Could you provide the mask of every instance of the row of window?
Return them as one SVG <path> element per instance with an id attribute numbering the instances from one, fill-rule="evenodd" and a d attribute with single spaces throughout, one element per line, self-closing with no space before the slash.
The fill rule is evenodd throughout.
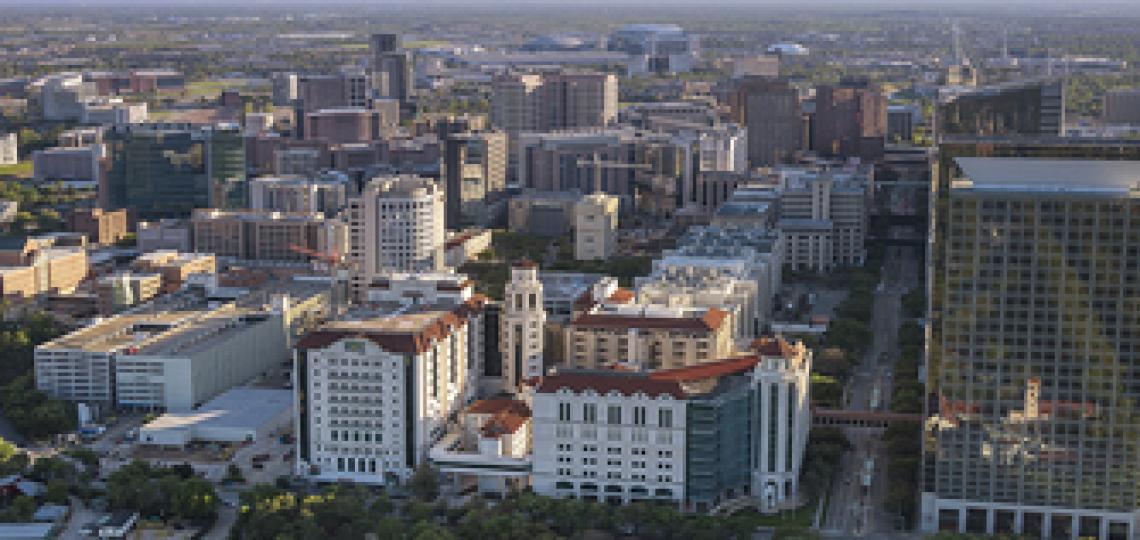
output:
<path id="1" fill-rule="evenodd" d="M 567 402 L 559 402 L 559 421 L 564 422 L 576 421 L 593 424 L 598 422 L 597 411 L 597 405 L 592 403 L 583 404 L 580 417 L 575 418 L 572 412 L 572 404 Z M 605 419 L 607 424 L 616 425 L 622 424 L 623 407 L 619 405 L 609 405 L 606 409 L 606 415 Z M 666 408 L 657 409 L 656 426 L 663 428 L 673 428 L 673 410 Z M 643 406 L 633 406 L 632 411 L 632 425 L 641 426 L 647 425 L 647 408 Z"/>

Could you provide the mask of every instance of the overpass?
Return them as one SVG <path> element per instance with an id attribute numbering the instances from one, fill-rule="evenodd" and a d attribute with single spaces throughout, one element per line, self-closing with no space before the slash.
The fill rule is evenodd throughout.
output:
<path id="1" fill-rule="evenodd" d="M 861 428 L 884 429 L 891 423 L 914 423 L 919 424 L 924 420 L 921 414 L 900 413 L 885 411 L 859 411 L 812 408 L 812 425 L 820 427 L 852 427 Z"/>

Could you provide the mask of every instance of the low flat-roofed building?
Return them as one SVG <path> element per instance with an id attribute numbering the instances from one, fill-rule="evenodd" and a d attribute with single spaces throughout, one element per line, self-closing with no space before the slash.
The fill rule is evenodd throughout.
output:
<path id="1" fill-rule="evenodd" d="M 560 236 L 568 233 L 574 225 L 574 208 L 582 196 L 578 191 L 550 192 L 529 191 L 510 199 L 508 206 L 508 222 L 510 231 L 542 236 Z"/>
<path id="2" fill-rule="evenodd" d="M 136 228 L 137 249 L 143 253 L 166 250 L 180 252 L 188 252 L 192 249 L 191 230 L 188 220 L 172 219 L 164 219 L 157 221 L 139 221 Z"/>
<path id="3" fill-rule="evenodd" d="M 171 250 L 160 250 L 141 255 L 132 264 L 133 269 L 143 271 L 151 271 L 160 273 L 163 278 L 162 293 L 168 293 L 179 289 L 192 274 L 217 274 L 217 268 L 216 257 L 211 253 L 184 253 Z"/>
<path id="4" fill-rule="evenodd" d="M 127 235 L 128 231 L 128 217 L 126 209 L 112 210 L 107 210 L 96 208 L 90 209 L 74 209 L 68 216 L 68 225 L 71 231 L 86 234 L 90 243 L 105 244 L 113 244 Z"/>
<path id="5" fill-rule="evenodd" d="M 0 523 L 0 540 L 39 540 L 51 538 L 55 525 L 52 523 Z"/>
<path id="6" fill-rule="evenodd" d="M 259 210 L 237 210 L 195 209 L 191 220 L 192 234 L 195 252 L 212 253 L 216 256 L 241 260 L 306 262 L 310 257 L 309 252 L 321 252 L 325 251 L 326 231 L 324 215 L 316 212 L 283 212 Z"/>
<path id="7" fill-rule="evenodd" d="M 126 271 L 100 277 L 97 281 L 95 287 L 98 300 L 98 312 L 104 315 L 109 315 L 130 307 L 144 302 L 158 295 L 162 287 L 162 275 L 156 272 L 142 273 Z"/>
<path id="8" fill-rule="evenodd" d="M 216 308 L 150 312 L 146 310 L 125 314 L 101 321 L 41 345 L 35 351 L 36 387 L 57 398 L 100 405 L 172 411 L 186 411 L 280 363 L 287 358 L 285 323 L 280 309 L 269 310 L 242 308 L 228 302 Z"/>
<path id="9" fill-rule="evenodd" d="M 138 439 L 142 445 L 184 446 L 191 442 L 210 442 L 237 443 L 264 440 L 276 430 L 291 423 L 293 407 L 292 390 L 261 388 L 238 387 L 225 392 L 192 411 L 180 413 L 166 413 L 140 428 Z"/>

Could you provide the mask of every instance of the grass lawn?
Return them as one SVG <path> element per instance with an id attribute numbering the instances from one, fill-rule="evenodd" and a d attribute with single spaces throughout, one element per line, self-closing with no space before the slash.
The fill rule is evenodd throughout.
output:
<path id="1" fill-rule="evenodd" d="M 0 165 L 0 176 L 15 176 L 24 178 L 28 178 L 32 177 L 33 171 L 33 163 L 30 161 L 21 161 L 14 165 Z"/>

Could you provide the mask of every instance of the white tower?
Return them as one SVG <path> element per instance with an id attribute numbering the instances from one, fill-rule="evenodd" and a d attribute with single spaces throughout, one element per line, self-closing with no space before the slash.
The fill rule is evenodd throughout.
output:
<path id="1" fill-rule="evenodd" d="M 514 264 L 511 271 L 511 280 L 505 286 L 500 335 L 500 349 L 502 353 L 502 372 L 505 386 L 511 389 L 518 388 L 521 383 L 528 378 L 543 375 L 544 330 L 546 315 L 543 305 L 543 287 L 538 278 L 538 264 L 525 259 Z"/>

